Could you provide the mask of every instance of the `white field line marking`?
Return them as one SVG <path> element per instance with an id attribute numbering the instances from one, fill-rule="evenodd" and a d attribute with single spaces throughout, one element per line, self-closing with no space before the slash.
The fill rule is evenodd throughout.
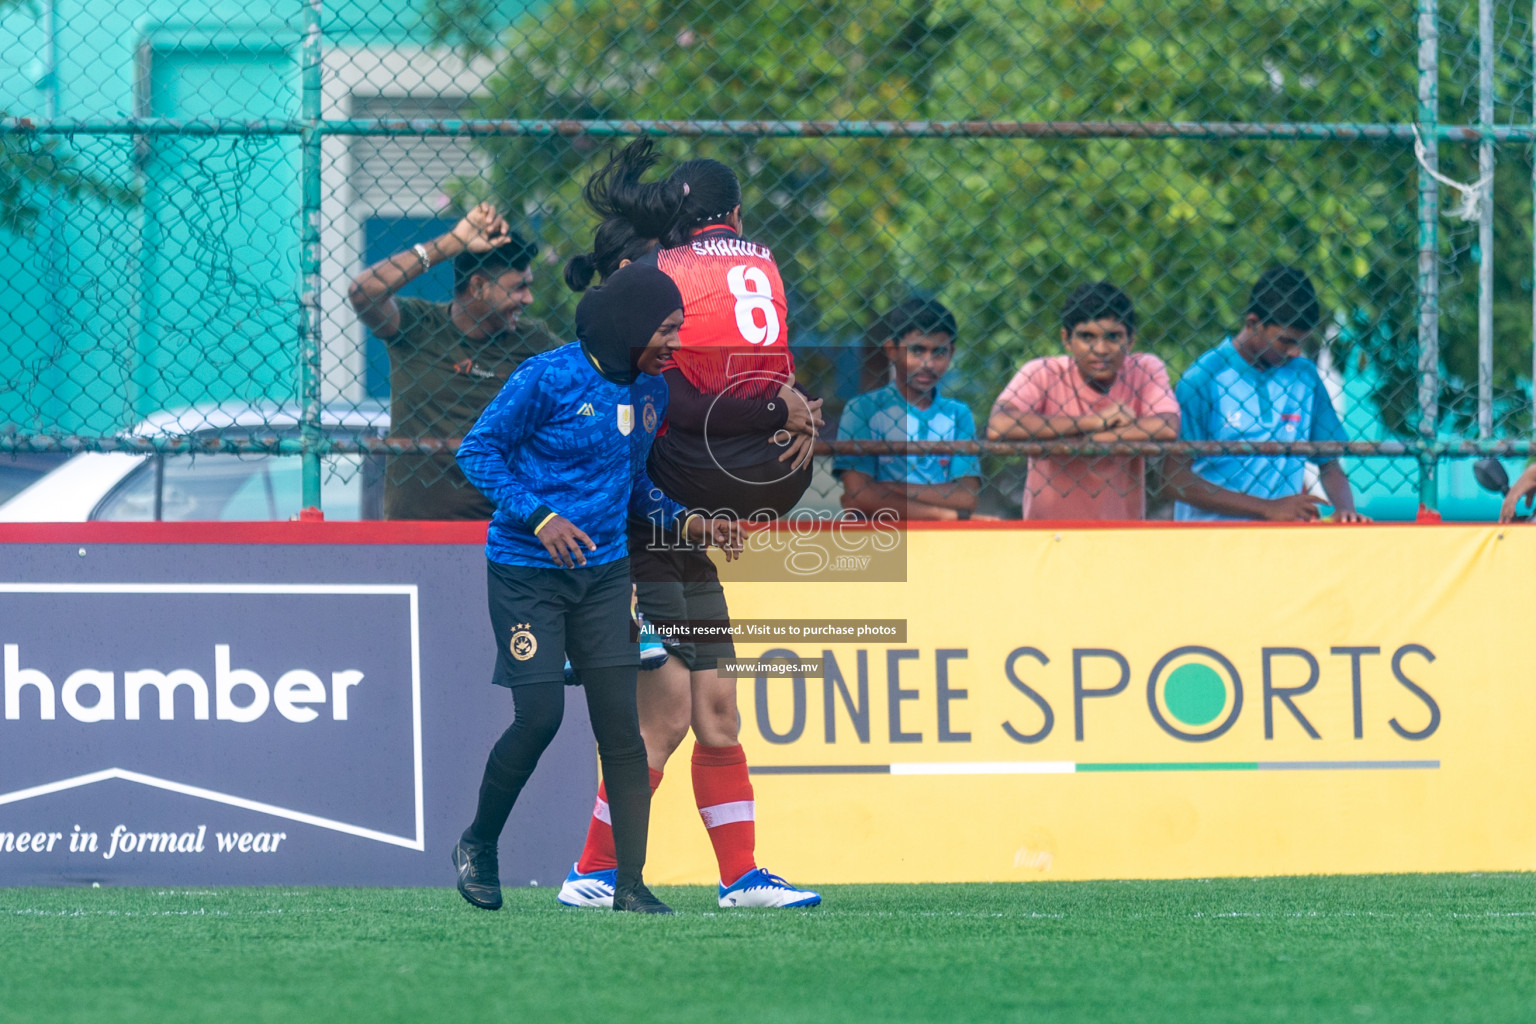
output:
<path id="1" fill-rule="evenodd" d="M 26 917 L 34 920 L 96 918 L 209 918 L 234 919 L 285 916 L 353 914 L 355 909 L 347 907 L 329 908 L 283 908 L 259 910 L 236 910 L 203 908 L 173 911 L 64 910 L 16 909 L 4 912 L 13 917 Z M 1063 920 L 1069 915 L 1036 913 L 1020 914 L 923 913 L 914 915 L 842 912 L 834 915 L 815 915 L 817 919 L 829 918 L 872 917 L 893 918 L 914 917 Z M 1533 917 L 1536 912 L 1507 913 L 1489 912 L 1485 914 L 1451 914 L 1445 916 L 1458 919 L 1477 918 Z M 705 911 L 697 914 L 685 911 L 681 916 L 740 920 L 745 915 Z M 441 909 L 436 907 L 401 908 L 420 916 L 441 915 Z M 568 912 L 531 910 L 541 916 L 557 914 L 563 918 L 569 917 Z M 1420 915 L 1372 915 L 1385 919 Z"/>
<path id="2" fill-rule="evenodd" d="M 1431 910 L 1402 912 L 1380 911 L 1341 911 L 1331 912 L 1310 910 L 1306 911 L 1276 912 L 1261 911 L 1255 912 L 1221 912 L 1217 913 L 1195 912 L 1190 914 L 1190 918 L 1229 919 L 1298 919 L 1371 918 L 1386 919 L 1433 918 L 1437 917 L 1471 919 L 1481 918 L 1536 917 L 1536 911 L 1491 911 L 1470 913 L 1446 912 L 1439 914 Z M 1144 915 L 1138 914 L 1134 917 L 1155 917 L 1168 915 Z"/>

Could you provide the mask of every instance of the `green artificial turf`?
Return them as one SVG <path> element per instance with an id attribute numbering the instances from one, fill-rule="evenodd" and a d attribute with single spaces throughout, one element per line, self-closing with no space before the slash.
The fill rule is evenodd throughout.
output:
<path id="1" fill-rule="evenodd" d="M 471 910 L 453 890 L 223 889 L 0 889 L 0 1019 L 7 1021 L 323 1021 L 668 1022 L 805 1021 L 1380 1022 L 1536 1021 L 1536 875 L 1332 877 L 1158 882 L 826 887 L 826 905 L 809 911 L 720 911 L 704 889 L 658 889 L 680 912 L 674 919 L 559 909 L 549 889 L 509 890 L 501 913 Z"/>

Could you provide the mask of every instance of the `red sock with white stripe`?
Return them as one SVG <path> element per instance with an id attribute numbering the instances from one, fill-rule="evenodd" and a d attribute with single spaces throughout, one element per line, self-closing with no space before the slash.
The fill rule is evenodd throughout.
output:
<path id="1" fill-rule="evenodd" d="M 600 784 L 584 847 L 577 863 L 578 872 L 588 874 L 598 871 L 615 869 L 617 865 L 615 847 L 606 795 L 605 783 Z M 650 788 L 653 794 L 662 781 L 663 773 L 651 767 L 649 771 Z"/>
<path id="2" fill-rule="evenodd" d="M 692 756 L 692 777 L 696 802 L 716 854 L 722 884 L 730 885 L 755 868 L 755 823 L 753 791 L 744 750 L 739 744 L 731 747 L 711 747 L 695 744 Z"/>

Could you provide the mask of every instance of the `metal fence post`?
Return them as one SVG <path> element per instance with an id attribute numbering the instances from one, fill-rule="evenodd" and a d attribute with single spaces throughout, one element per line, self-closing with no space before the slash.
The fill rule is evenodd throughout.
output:
<path id="1" fill-rule="evenodd" d="M 43 231 L 44 285 L 46 295 L 44 299 L 50 364 L 53 373 L 62 375 L 62 367 L 69 344 L 66 338 L 66 311 L 62 296 L 65 283 L 63 270 L 64 252 L 62 238 L 65 228 L 64 198 L 57 187 L 48 189 Z M 45 117 L 50 121 L 57 120 L 60 113 L 61 85 L 60 81 L 58 0 L 47 0 L 42 9 L 44 39 L 43 74 L 38 83 L 43 93 Z M 130 405 L 122 417 L 135 412 Z"/>
<path id="2" fill-rule="evenodd" d="M 1493 182 L 1495 155 L 1490 131 L 1495 115 L 1494 93 L 1495 47 L 1493 20 L 1493 0 L 1479 0 L 1479 130 L 1481 134 L 1479 149 L 1479 180 L 1487 182 L 1479 207 L 1478 346 L 1478 436 L 1485 440 L 1493 437 L 1493 322 L 1494 256 Z"/>
<path id="3" fill-rule="evenodd" d="M 1419 503 L 1431 510 L 1437 508 L 1436 454 L 1434 450 L 1437 419 L 1439 346 L 1438 341 L 1438 185 L 1430 172 L 1438 169 L 1438 49 L 1437 0 L 1418 0 L 1418 123 L 1424 149 L 1424 166 L 1418 170 L 1418 282 L 1419 462 Z"/>
<path id="4" fill-rule="evenodd" d="M 300 316 L 299 375 L 301 411 L 302 508 L 321 508 L 321 438 L 321 250 L 320 225 L 322 190 L 321 76 L 322 0 L 306 0 L 301 51 L 302 128 L 300 134 L 301 161 L 300 260 Z"/>

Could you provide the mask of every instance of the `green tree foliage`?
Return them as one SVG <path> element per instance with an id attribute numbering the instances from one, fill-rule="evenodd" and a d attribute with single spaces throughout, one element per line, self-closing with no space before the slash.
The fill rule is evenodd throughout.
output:
<path id="1" fill-rule="evenodd" d="M 1387 425 L 1404 433 L 1415 418 L 1417 183 L 1412 147 L 1401 141 L 1246 141 L 1189 137 L 1090 139 L 668 139 L 668 156 L 712 155 L 740 169 L 749 233 L 772 246 L 781 259 L 800 339 L 850 341 L 864 335 L 876 313 L 913 292 L 937 295 L 958 313 L 962 330 L 955 388 L 981 413 L 1023 359 L 1058 351 L 1058 311 L 1067 292 L 1083 281 L 1109 277 L 1134 296 L 1141 321 L 1141 345 L 1164 356 L 1176 373 L 1240 321 L 1251 281 L 1267 266 L 1283 261 L 1307 268 L 1338 323 L 1335 351 L 1373 369 Z M 484 113 L 505 117 L 650 119 L 1235 122 L 1411 122 L 1416 118 L 1415 24 L 1411 6 L 1361 0 L 733 0 L 559 0 L 516 23 Z M 576 195 L 602 145 L 591 137 L 495 140 L 498 185 L 564 257 L 588 241 L 593 222 Z M 1500 178 L 1501 237 L 1525 245 L 1523 268 L 1500 277 L 1501 323 L 1508 332 L 1529 338 L 1529 166 L 1522 200 L 1518 166 Z M 1446 361 L 1461 377 L 1475 376 L 1475 322 L 1452 295 L 1443 318 Z M 1475 276 L 1462 232 L 1446 231 L 1446 259 L 1453 280 Z M 1477 177 L 1466 147 L 1444 147 L 1444 163 L 1464 178 Z M 1512 385 L 1520 360 L 1510 358 L 1500 376 Z M 1511 312 L 1524 302 L 1523 327 Z"/>
<path id="2" fill-rule="evenodd" d="M 127 206 L 137 204 L 139 197 L 135 190 L 92 174 L 61 140 L 28 135 L 0 134 L 0 228 L 24 237 L 35 231 L 46 208 L 51 204 L 74 205 L 84 200 Z"/>
<path id="3" fill-rule="evenodd" d="M 35 230 L 45 208 L 51 203 L 76 204 L 84 199 L 122 205 L 133 205 L 138 198 L 134 190 L 92 174 L 62 140 L 23 134 L 0 134 L 0 229 L 25 237 Z M 0 0 L 0 14 L 19 9 L 36 10 L 27 0 Z M 10 116 L 4 111 L 0 111 L 0 119 Z"/>

